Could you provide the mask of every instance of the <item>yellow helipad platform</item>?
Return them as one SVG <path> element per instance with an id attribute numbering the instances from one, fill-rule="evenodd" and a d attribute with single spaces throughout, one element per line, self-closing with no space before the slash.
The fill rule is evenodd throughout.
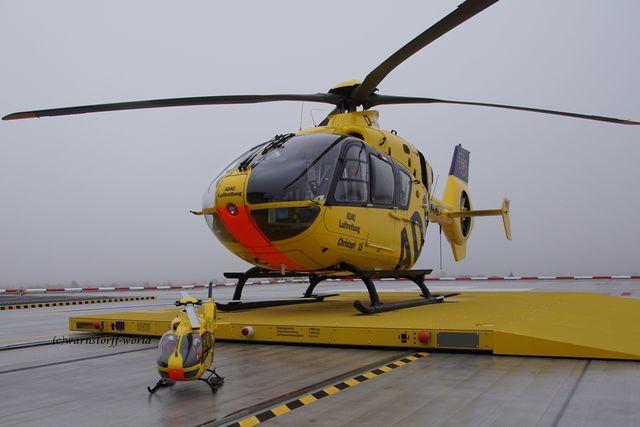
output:
<path id="1" fill-rule="evenodd" d="M 587 293 L 497 292 L 470 292 L 448 299 L 443 303 L 405 309 L 373 315 L 362 315 L 351 305 L 355 299 L 367 300 L 366 293 L 345 293 L 318 303 L 283 306 L 235 312 L 218 312 L 219 325 L 216 335 L 218 339 L 311 344 L 456 349 L 491 352 L 495 354 L 640 360 L 640 300 Z M 177 309 L 152 311 L 117 313 L 84 317 L 69 318 L 69 328 L 74 331 L 94 331 L 97 321 L 104 332 L 158 336 L 167 331 Z M 383 300 L 388 302 L 419 297 L 414 293 L 383 293 Z M 251 338 L 243 337 L 241 331 L 244 326 L 251 326 L 255 332 Z M 425 344 L 419 341 L 427 336 L 429 340 Z"/>

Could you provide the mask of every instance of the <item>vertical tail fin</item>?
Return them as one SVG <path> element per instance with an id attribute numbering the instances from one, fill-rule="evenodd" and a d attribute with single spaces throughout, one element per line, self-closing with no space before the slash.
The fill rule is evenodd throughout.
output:
<path id="1" fill-rule="evenodd" d="M 444 192 L 443 203 L 452 210 L 461 211 L 472 209 L 471 203 L 468 191 L 469 167 L 470 152 L 458 144 L 455 148 Z M 460 217 L 454 218 L 452 222 L 443 226 L 444 233 L 451 246 L 455 260 L 458 261 L 463 259 L 466 255 L 466 242 L 471 233 L 473 226 L 473 217 Z"/>

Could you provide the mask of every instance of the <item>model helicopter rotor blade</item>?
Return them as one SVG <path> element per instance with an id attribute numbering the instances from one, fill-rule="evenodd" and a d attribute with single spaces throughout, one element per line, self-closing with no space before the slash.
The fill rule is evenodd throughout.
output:
<path id="1" fill-rule="evenodd" d="M 234 104 L 247 104 L 282 101 L 300 101 L 326 103 L 337 105 L 344 102 L 344 96 L 328 93 L 316 93 L 314 94 L 281 94 L 259 95 L 234 95 L 212 96 L 177 98 L 159 99 L 101 104 L 79 106 L 18 112 L 4 116 L 2 120 L 9 120 L 80 114 L 113 111 L 186 106 Z"/>
<path id="2" fill-rule="evenodd" d="M 403 62 L 426 46 L 498 1 L 499 0 L 467 0 L 460 4 L 456 9 L 409 42 L 393 54 L 367 75 L 363 82 L 355 89 L 351 96 L 351 100 L 356 104 L 360 104 L 364 103 L 369 95 L 373 93 L 380 82 L 393 70 Z"/>
<path id="3" fill-rule="evenodd" d="M 448 100 L 432 98 L 409 97 L 380 95 L 371 95 L 368 101 L 368 106 L 385 105 L 410 104 L 432 104 L 436 103 L 447 104 L 475 106 L 507 109 L 555 115 L 583 119 L 619 124 L 628 125 L 640 125 L 640 122 L 630 120 L 601 116 L 550 110 L 519 106 L 501 104 Z"/>
<path id="4" fill-rule="evenodd" d="M 196 329 L 200 328 L 200 322 L 194 307 L 193 304 L 187 304 L 185 309 L 189 320 L 189 322 L 191 325 L 192 329 Z"/>
<path id="5" fill-rule="evenodd" d="M 181 299 L 186 298 L 190 298 L 190 295 L 185 291 L 180 291 L 181 297 Z"/>

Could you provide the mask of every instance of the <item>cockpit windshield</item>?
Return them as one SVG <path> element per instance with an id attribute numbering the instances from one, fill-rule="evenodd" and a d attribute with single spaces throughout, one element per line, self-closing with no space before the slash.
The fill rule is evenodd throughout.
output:
<path id="1" fill-rule="evenodd" d="M 169 358 L 170 358 L 171 354 L 175 352 L 178 341 L 178 337 L 176 333 L 168 332 L 161 337 L 158 348 L 158 358 L 157 362 L 159 366 L 167 367 Z"/>
<path id="2" fill-rule="evenodd" d="M 236 168 L 244 161 L 248 159 L 269 142 L 264 142 L 255 146 L 238 157 L 233 161 L 222 171 L 216 176 L 210 184 L 206 192 L 204 193 L 202 203 L 202 208 L 205 209 L 213 207 L 215 203 L 215 194 L 217 186 L 221 179 L 223 177 Z"/>
<path id="3" fill-rule="evenodd" d="M 200 335 L 196 333 L 191 333 L 183 336 L 180 343 L 180 353 L 182 357 L 183 361 L 183 367 L 185 368 L 193 366 L 202 362 L 202 349 L 203 351 L 202 341 Z"/>
<path id="4" fill-rule="evenodd" d="M 250 204 L 312 200 L 321 200 L 327 197 L 329 189 L 334 173 L 335 166 L 339 155 L 341 144 L 347 137 L 339 135 L 327 134 L 308 134 L 292 136 L 264 153 L 259 153 L 251 161 L 251 173 L 247 189 L 247 199 Z"/>

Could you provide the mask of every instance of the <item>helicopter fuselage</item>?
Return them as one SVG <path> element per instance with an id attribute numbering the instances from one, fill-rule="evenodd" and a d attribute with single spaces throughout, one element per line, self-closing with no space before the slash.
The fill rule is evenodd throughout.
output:
<path id="1" fill-rule="evenodd" d="M 327 125 L 284 136 L 250 150 L 213 181 L 204 197 L 203 212 L 210 228 L 226 248 L 249 263 L 268 269 L 294 271 L 312 271 L 333 269 L 343 261 L 362 270 L 409 268 L 415 263 L 424 244 L 429 216 L 430 195 L 433 173 L 424 156 L 412 145 L 395 134 L 378 128 L 378 111 L 368 110 L 332 115 Z"/>
<path id="2" fill-rule="evenodd" d="M 161 378 L 172 381 L 189 381 L 199 379 L 210 367 L 214 358 L 215 336 L 215 303 L 207 300 L 198 315 L 200 326 L 193 328 L 185 311 L 181 311 L 173 321 L 171 329 L 162 336 L 158 346 L 159 350 L 157 364 L 158 371 Z"/>

